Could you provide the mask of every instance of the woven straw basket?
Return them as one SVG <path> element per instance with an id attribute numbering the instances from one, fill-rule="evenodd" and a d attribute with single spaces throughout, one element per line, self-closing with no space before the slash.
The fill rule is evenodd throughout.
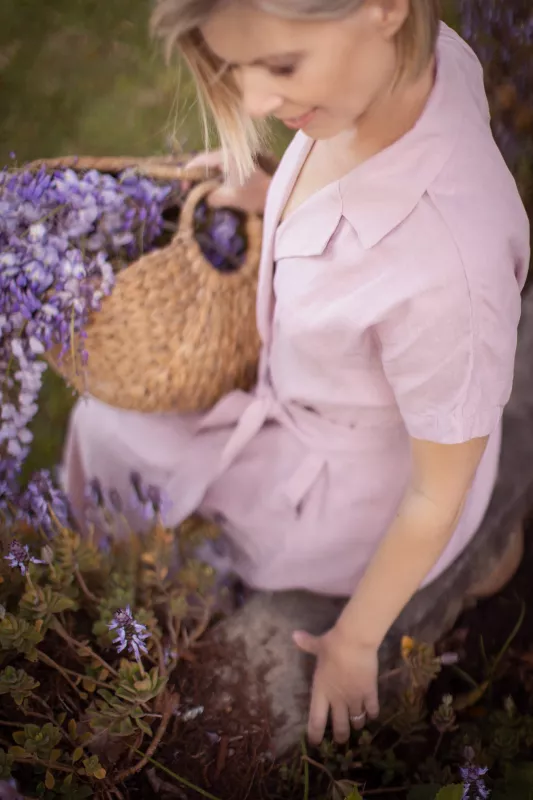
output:
<path id="1" fill-rule="evenodd" d="M 245 261 L 238 271 L 223 273 L 218 271 L 206 260 L 194 236 L 194 213 L 198 203 L 220 184 L 220 180 L 205 180 L 205 169 L 195 173 L 173 159 L 66 158 L 37 162 L 33 165 L 49 168 L 70 167 L 78 171 L 95 169 L 112 174 L 133 166 L 149 178 L 165 181 L 190 180 L 194 184 L 181 209 L 177 232 L 169 245 L 145 255 L 118 274 L 112 294 L 103 300 L 101 309 L 93 314 L 86 329 L 87 367 L 74 363 L 70 352 L 59 357 L 59 348 L 46 353 L 47 362 L 81 393 L 86 393 L 119 408 L 144 412 L 187 412 L 207 410 L 234 388 L 250 389 L 255 382 L 260 342 L 256 326 L 255 305 L 262 232 L 262 219 L 249 215 L 246 220 L 247 251 Z"/>

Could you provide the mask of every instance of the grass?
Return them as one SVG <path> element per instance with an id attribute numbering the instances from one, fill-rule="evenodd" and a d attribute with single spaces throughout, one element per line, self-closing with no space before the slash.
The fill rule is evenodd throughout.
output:
<path id="1" fill-rule="evenodd" d="M 164 150 L 173 128 L 178 75 L 165 68 L 156 46 L 148 37 L 149 1 L 134 3 L 128 0 L 49 0 L 45 3 L 34 0 L 3 0 L 0 10 L 0 106 L 4 109 L 0 126 L 0 160 L 5 161 L 10 151 L 16 151 L 19 160 L 78 152 L 143 155 Z M 200 143 L 199 130 L 195 113 L 191 112 L 177 133 L 185 147 L 197 147 Z M 190 106 L 193 99 L 191 87 L 184 82 L 181 102 Z"/>

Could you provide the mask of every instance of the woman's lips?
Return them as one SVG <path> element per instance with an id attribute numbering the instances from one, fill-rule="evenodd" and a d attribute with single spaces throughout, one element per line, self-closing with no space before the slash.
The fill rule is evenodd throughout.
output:
<path id="1" fill-rule="evenodd" d="M 317 109 L 315 108 L 300 117 L 295 117 L 281 120 L 287 128 L 293 129 L 297 129 L 305 127 L 312 119 L 315 116 Z"/>

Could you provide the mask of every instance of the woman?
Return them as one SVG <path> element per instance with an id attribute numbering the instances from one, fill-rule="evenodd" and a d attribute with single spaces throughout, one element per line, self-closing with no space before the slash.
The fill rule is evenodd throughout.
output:
<path id="1" fill-rule="evenodd" d="M 96 475 L 108 489 L 126 492 L 132 470 L 163 487 L 173 503 L 167 522 L 174 525 L 195 509 L 221 522 L 231 543 L 232 568 L 252 587 L 274 590 L 301 588 L 348 599 L 336 625 L 322 638 L 295 631 L 295 644 L 317 657 L 309 720 L 310 740 L 320 742 L 330 711 L 336 740 L 347 741 L 350 731 L 378 713 L 377 678 L 379 644 L 409 599 L 450 565 L 474 536 L 489 502 L 498 467 L 501 415 L 511 390 L 521 292 L 529 260 L 529 226 L 514 182 L 492 138 L 481 67 L 469 47 L 439 20 L 435 0 L 160 0 L 155 15 L 156 30 L 185 56 L 218 126 L 227 166 L 246 182 L 230 196 L 228 187 L 214 200 L 262 210 L 268 188 L 257 312 L 263 347 L 258 385 L 254 394 L 232 393 L 205 416 L 145 416 L 109 408 L 93 400 L 80 402 L 73 415 L 65 459 L 67 489 L 81 514 L 84 485 Z M 272 181 L 252 168 L 263 139 L 262 121 L 275 116 L 297 132 Z M 516 565 L 519 536 L 510 543 L 509 574 Z"/>

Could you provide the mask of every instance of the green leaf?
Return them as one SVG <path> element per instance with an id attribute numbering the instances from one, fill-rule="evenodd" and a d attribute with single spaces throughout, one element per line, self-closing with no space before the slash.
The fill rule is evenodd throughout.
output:
<path id="1" fill-rule="evenodd" d="M 34 619 L 44 619 L 49 621 L 51 617 L 67 610 L 76 610 L 78 606 L 74 600 L 66 595 L 56 592 L 48 585 L 43 588 L 39 587 L 37 592 L 33 591 L 26 592 L 21 601 L 19 606 L 21 611 L 26 617 Z"/>
<path id="2" fill-rule="evenodd" d="M 24 726 L 24 731 L 27 738 L 34 738 L 40 734 L 41 730 L 38 725 L 32 724 L 28 724 Z M 43 728 L 43 729 L 51 727 L 48 722 Z"/>
<path id="3" fill-rule="evenodd" d="M 153 735 L 152 729 L 148 726 L 148 724 L 141 719 L 136 719 L 135 722 L 138 728 L 145 734 L 150 737 L 154 736 Z"/>
<path id="4" fill-rule="evenodd" d="M 7 666 L 0 674 L 0 695 L 6 694 L 10 694 L 16 704 L 20 706 L 25 700 L 31 696 L 33 690 L 41 685 L 22 669 L 18 670 L 11 666 Z"/>
<path id="5" fill-rule="evenodd" d="M 506 783 L 527 785 L 533 787 L 533 762 L 526 762 L 519 764 L 507 764 L 505 770 L 505 779 Z"/>
<path id="6" fill-rule="evenodd" d="M 77 747 L 72 756 L 72 762 L 74 763 L 84 756 L 84 751 L 82 747 Z"/>
<path id="7" fill-rule="evenodd" d="M 9 748 L 9 754 L 16 758 L 31 758 L 31 755 L 22 747 L 17 746 L 13 746 Z"/>
<path id="8" fill-rule="evenodd" d="M 444 788 L 440 790 L 435 799 L 436 800 L 462 800 L 464 789 L 463 784 L 456 784 Z"/>
<path id="9" fill-rule="evenodd" d="M 75 720 L 74 719 L 70 719 L 67 727 L 69 735 L 73 740 L 77 740 L 77 725 Z"/>
<path id="10" fill-rule="evenodd" d="M 121 736 L 127 736 L 131 735 L 134 731 L 133 725 L 131 719 L 128 717 L 121 721 L 119 726 L 118 731 Z"/>
<path id="11" fill-rule="evenodd" d="M 434 800 L 441 787 L 435 783 L 430 785 L 423 785 L 412 787 L 407 797 L 407 800 Z"/>
<path id="12" fill-rule="evenodd" d="M 103 780 L 106 776 L 106 771 L 99 762 L 98 756 L 92 756 L 83 760 L 83 769 L 78 770 L 80 775 L 84 774 L 88 777 L 92 777 L 98 780 Z"/>
<path id="13" fill-rule="evenodd" d="M 11 770 L 13 763 L 14 757 L 1 748 L 0 749 L 0 780 L 8 780 L 11 776 Z"/>
<path id="14" fill-rule="evenodd" d="M 50 760 L 51 753 L 62 738 L 62 731 L 50 723 L 46 723 L 41 729 L 38 725 L 31 724 L 25 725 L 23 731 L 14 733 L 13 738 L 17 743 L 22 745 L 27 754 L 33 755 L 44 760 Z"/>
<path id="15" fill-rule="evenodd" d="M 345 799 L 346 800 L 363 800 L 362 796 L 361 795 L 357 788 L 354 788 L 350 793 Z"/>
<path id="16" fill-rule="evenodd" d="M 53 790 L 55 785 L 55 779 L 52 773 L 48 770 L 46 773 L 45 778 L 45 785 L 48 790 Z"/>
<path id="17" fill-rule="evenodd" d="M 40 643 L 44 637 L 44 632 L 41 625 L 33 624 L 24 619 L 17 617 L 10 613 L 7 613 L 4 618 L 0 620 L 0 649 L 8 650 L 13 650 L 25 655 L 31 661 L 36 660 L 36 645 Z"/>

